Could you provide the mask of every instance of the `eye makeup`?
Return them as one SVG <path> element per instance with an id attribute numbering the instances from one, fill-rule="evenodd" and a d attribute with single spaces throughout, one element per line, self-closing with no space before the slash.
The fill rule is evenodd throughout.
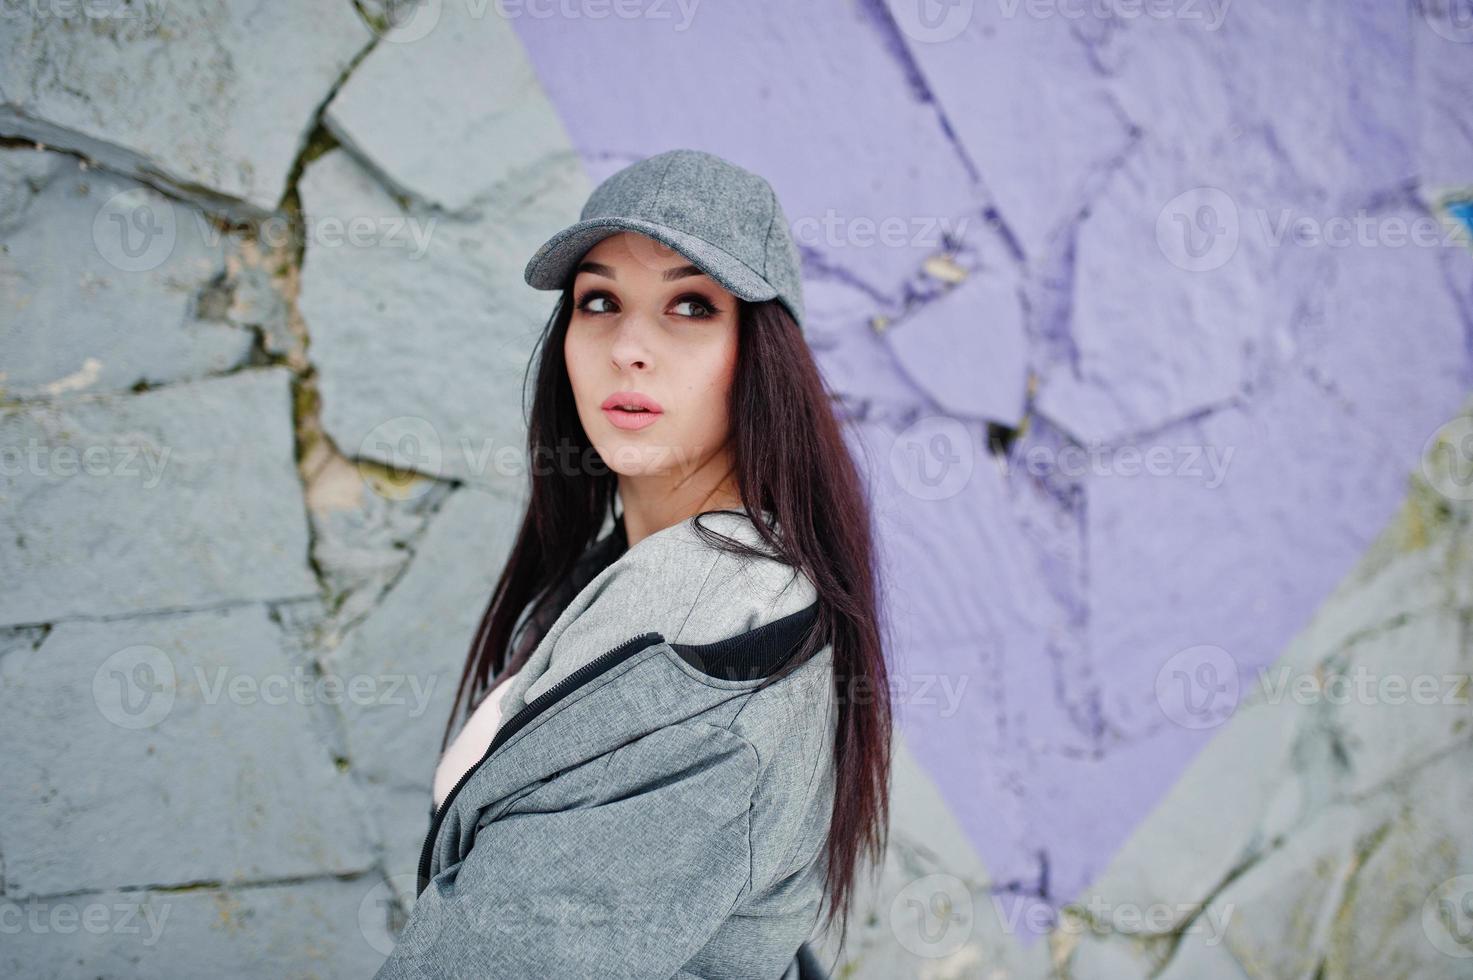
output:
<path id="1" fill-rule="evenodd" d="M 681 317 L 688 319 L 704 320 L 716 317 L 722 312 L 722 308 L 716 305 L 710 298 L 699 292 L 687 292 L 676 297 L 672 302 L 673 307 L 689 302 L 694 303 L 705 312 Z M 617 309 L 617 301 L 608 290 L 601 288 L 592 288 L 575 298 L 575 310 L 593 316 L 603 315 L 614 311 L 588 309 L 593 300 L 605 299 Z"/>

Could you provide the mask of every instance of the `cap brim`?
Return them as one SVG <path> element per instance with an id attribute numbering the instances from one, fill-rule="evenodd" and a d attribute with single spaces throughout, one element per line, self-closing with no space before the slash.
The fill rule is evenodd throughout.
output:
<path id="1" fill-rule="evenodd" d="M 728 252 L 700 238 L 648 220 L 617 217 L 601 217 L 580 221 L 556 233 L 535 252 L 524 270 L 524 280 L 534 288 L 548 290 L 561 288 L 585 253 L 600 240 L 625 231 L 634 231 L 660 242 L 682 254 L 728 291 L 744 300 L 755 302 L 776 298 L 779 292 L 745 263 Z"/>

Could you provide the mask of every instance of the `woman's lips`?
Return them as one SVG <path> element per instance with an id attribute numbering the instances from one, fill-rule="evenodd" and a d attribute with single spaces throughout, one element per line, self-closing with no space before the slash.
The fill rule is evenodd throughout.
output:
<path id="1" fill-rule="evenodd" d="M 627 430 L 636 430 L 641 429 L 652 424 L 660 418 L 662 413 L 657 411 L 631 411 L 615 407 L 602 409 L 605 415 L 614 426 Z"/>
<path id="2" fill-rule="evenodd" d="M 654 423 L 660 416 L 662 412 L 660 405 L 655 400 L 639 392 L 625 390 L 613 393 L 601 403 L 601 409 L 612 424 L 622 429 L 631 430 L 641 429 Z"/>

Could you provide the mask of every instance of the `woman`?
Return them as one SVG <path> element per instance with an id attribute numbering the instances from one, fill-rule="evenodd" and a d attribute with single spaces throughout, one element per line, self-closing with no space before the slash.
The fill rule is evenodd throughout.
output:
<path id="1" fill-rule="evenodd" d="M 883 855 L 888 804 L 891 717 L 878 623 L 869 516 L 859 481 L 803 335 L 798 260 L 782 211 L 767 181 L 712 154 L 676 149 L 626 167 L 595 189 L 578 222 L 549 239 L 526 266 L 528 284 L 563 292 L 543 338 L 529 425 L 532 477 L 529 509 L 469 652 L 445 740 L 468 702 L 476 706 L 437 766 L 431 824 L 421 857 L 419 894 L 398 944 L 377 977 L 798 977 L 817 966 L 805 942 L 824 909 L 843 940 L 858 864 Z"/>

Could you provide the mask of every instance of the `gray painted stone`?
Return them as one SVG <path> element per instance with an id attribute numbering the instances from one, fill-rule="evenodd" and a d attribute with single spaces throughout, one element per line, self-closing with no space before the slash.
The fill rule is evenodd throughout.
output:
<path id="1" fill-rule="evenodd" d="M 281 636 L 261 606 L 250 606 L 173 616 L 59 624 L 36 651 L 13 651 L 0 661 L 0 733 L 7 748 L 0 847 L 5 852 L 7 896 L 43 895 L 124 885 L 181 885 L 200 881 L 230 883 L 364 871 L 371 861 L 360 818 L 362 810 L 347 775 L 339 772 L 311 728 L 307 708 L 312 698 L 342 696 L 298 681 L 281 649 Z M 54 720 L 65 717 L 69 725 L 59 732 Z"/>
<path id="2" fill-rule="evenodd" d="M 333 619 L 329 604 L 320 596 L 315 598 L 272 603 L 269 607 L 269 617 L 279 631 L 281 651 L 294 671 L 299 668 L 315 676 L 320 670 L 318 660 L 319 648 L 329 642 L 324 638 Z M 325 753 L 340 764 L 351 764 L 343 730 L 343 714 L 342 705 L 320 697 L 308 705 L 307 713 L 314 737 L 320 742 Z"/>
<path id="3" fill-rule="evenodd" d="M 982 977 L 1039 977 L 1049 975 L 1050 951 L 1047 941 L 1021 942 L 1025 917 L 1044 917 L 1051 912 L 1041 900 L 1024 896 L 1021 905 L 1011 896 L 993 892 L 995 881 L 979 859 L 938 788 L 909 749 L 904 731 L 897 730 L 892 749 L 892 813 L 890 845 L 876 880 L 862 875 L 857 880 L 848 941 L 842 963 L 830 972 L 858 980 L 890 980 L 897 977 L 963 978 Z M 823 964 L 833 967 L 838 955 L 837 935 L 820 932 L 813 945 Z M 942 911 L 954 917 L 943 921 Z"/>
<path id="4" fill-rule="evenodd" d="M 1319 660 L 1365 633 L 1386 626 L 1406 616 L 1418 616 L 1448 607 L 1473 605 L 1469 597 L 1458 592 L 1473 575 L 1473 558 L 1467 538 L 1454 533 L 1439 533 L 1435 538 L 1416 540 L 1433 519 L 1430 509 L 1408 507 L 1366 554 L 1355 571 L 1338 586 L 1305 629 L 1304 640 Z M 1415 527 L 1409 535 L 1396 530 Z"/>
<path id="5" fill-rule="evenodd" d="M 371 613 L 374 603 L 402 572 L 411 559 L 407 545 L 423 527 L 423 520 L 408 512 L 391 507 L 387 502 L 378 501 L 357 512 L 314 515 L 314 557 L 323 571 L 325 585 L 343 600 L 336 610 L 338 620 L 351 623 Z"/>
<path id="6" fill-rule="evenodd" d="M 105 616 L 254 600 L 281 599 L 316 594 L 316 584 L 306 564 L 308 537 L 300 485 L 293 461 L 292 407 L 288 371 L 265 368 L 136 394 L 77 399 L 0 410 L 0 444 L 8 458 L 0 483 L 7 504 L 0 512 L 0 579 L 8 583 L 0 597 L 0 624 L 34 624 L 81 616 Z"/>
<path id="7" fill-rule="evenodd" d="M 137 891 L 101 891 L 63 897 L 0 902 L 7 922 L 21 925 L 0 944 L 0 975 L 40 979 L 104 976 L 118 980 L 250 976 L 333 978 L 369 978 L 386 957 L 373 919 L 381 913 L 382 880 L 373 875 L 344 881 L 326 880 L 225 890 L 201 889 L 181 892 Z"/>
<path id="8" fill-rule="evenodd" d="M 1230 723 L 1210 740 L 1116 854 L 1090 890 L 1116 906 L 1146 907 L 1165 904 L 1179 909 L 1171 924 L 1180 924 L 1191 913 L 1182 906 L 1202 902 L 1240 864 L 1264 844 L 1259 827 L 1262 816 L 1293 771 L 1293 740 L 1302 710 L 1286 700 L 1277 705 L 1249 703 L 1240 707 Z"/>
<path id="9" fill-rule="evenodd" d="M 0 398 L 18 399 L 125 390 L 140 382 L 158 384 L 222 372 L 242 362 L 251 350 L 253 334 L 230 323 L 197 319 L 196 296 L 223 268 L 228 240 L 194 209 L 133 181 L 95 169 L 83 169 L 74 157 L 27 149 L 0 149 L 0 247 L 5 274 L 0 275 L 0 294 L 9 311 L 0 328 Z"/>
<path id="10" fill-rule="evenodd" d="M 1027 342 L 1014 277 L 988 270 L 977 273 L 885 334 L 902 368 L 920 386 L 930 393 L 947 414 L 1017 426 L 1023 415 L 1027 373 Z"/>
<path id="11" fill-rule="evenodd" d="M 1409 772 L 1396 793 L 1402 803 L 1393 819 L 1387 823 L 1385 836 L 1364 847 L 1352 886 L 1332 928 L 1326 952 L 1325 980 L 1347 980 L 1364 976 L 1467 977 L 1473 964 L 1469 897 L 1473 892 L 1473 836 L 1469 832 L 1469 813 L 1473 811 L 1473 784 L 1467 776 L 1473 764 L 1473 741 L 1466 740 L 1434 764 Z"/>
<path id="12" fill-rule="evenodd" d="M 1331 661 L 1340 676 L 1339 683 L 1329 685 L 1316 695 L 1336 710 L 1337 735 L 1350 763 L 1346 791 L 1358 795 L 1369 793 L 1388 780 L 1448 749 L 1454 742 L 1473 736 L 1473 654 L 1457 612 L 1447 610 L 1412 619 L 1362 639 Z"/>
<path id="13" fill-rule="evenodd" d="M 452 211 L 461 211 L 503 182 L 523 180 L 569 151 L 569 143 L 555 110 L 547 101 L 509 19 L 490 7 L 473 17 L 470 4 L 437 4 L 391 30 L 356 69 L 328 107 L 324 120 L 340 141 L 374 163 L 398 185 Z"/>
<path id="14" fill-rule="evenodd" d="M 339 449 L 350 458 L 369 458 L 512 493 L 526 483 L 524 415 L 521 402 L 523 374 L 555 300 L 552 294 L 531 289 L 520 278 L 526 260 L 551 230 L 577 214 L 575 200 L 588 189 L 573 160 L 563 159 L 539 172 L 540 188 L 523 187 L 514 204 L 487 203 L 483 219 L 466 223 L 440 215 L 408 214 L 343 151 L 334 151 L 313 162 L 300 183 L 307 222 L 321 229 L 332 219 L 364 222 L 387 233 L 363 245 L 309 241 L 303 267 L 299 307 L 312 337 L 311 357 L 319 370 L 323 424 Z M 388 230 L 407 220 L 400 240 Z M 416 230 L 424 236 L 417 244 L 408 236 Z"/>
<path id="15" fill-rule="evenodd" d="M 1117 937 L 1099 938 L 1090 933 L 1081 937 L 1068 962 L 1068 975 L 1071 980 L 1146 980 L 1152 973 L 1148 959 L 1138 950 L 1127 945 L 1128 940 L 1123 940 Z"/>
<path id="16" fill-rule="evenodd" d="M 318 104 L 371 35 L 350 4 L 316 1 L 269 10 L 238 4 L 201 5 L 156 3 L 49 5 L 45 16 L 9 17 L 0 40 L 0 131 L 87 154 L 112 169 L 168 183 L 180 191 L 228 208 L 236 201 L 258 213 L 274 210 Z"/>
<path id="17" fill-rule="evenodd" d="M 403 679 L 394 701 L 345 705 L 346 730 L 355 776 L 378 817 L 389 876 L 414 873 L 428 821 L 433 773 L 439 757 L 440 740 L 471 640 L 515 536 L 521 510 L 501 498 L 469 488 L 451 494 L 417 545 L 408 569 L 374 611 L 335 649 L 322 658 L 323 669 L 332 674 Z"/>
<path id="18" fill-rule="evenodd" d="M 48 630 L 44 625 L 31 627 L 0 630 L 0 659 L 13 650 L 28 649 L 33 649 L 44 640 Z"/>
<path id="19" fill-rule="evenodd" d="M 1213 945 L 1190 946 L 1183 950 L 1183 955 L 1172 959 L 1160 973 L 1156 974 L 1153 980 L 1260 980 L 1257 976 L 1246 972 L 1224 943 Z"/>
<path id="20" fill-rule="evenodd" d="M 1183 937 L 1172 962 L 1181 974 L 1194 977 L 1196 962 L 1217 958 L 1209 948 L 1220 941 L 1250 977 L 1313 977 L 1336 912 L 1357 864 L 1357 855 L 1378 812 L 1385 812 L 1385 801 L 1373 801 L 1358 812 L 1353 806 L 1330 807 L 1297 831 L 1289 840 L 1251 867 L 1214 898 L 1210 906 L 1192 925 L 1198 930 Z"/>
<path id="21" fill-rule="evenodd" d="M 49 152 L 38 147 L 22 148 L 2 147 L 0 151 L 0 233 L 8 233 L 20 226 L 37 195 L 38 191 L 54 179 L 70 161 L 62 155 Z"/>
<path id="22" fill-rule="evenodd" d="M 270 355 L 286 356 L 301 343 L 291 332 L 287 305 L 278 285 L 273 282 L 271 274 L 262 264 L 262 254 L 258 246 L 254 243 L 227 260 L 226 275 L 221 285 L 229 303 L 221 313 L 227 322 L 240 328 L 258 332 L 263 349 Z"/>

